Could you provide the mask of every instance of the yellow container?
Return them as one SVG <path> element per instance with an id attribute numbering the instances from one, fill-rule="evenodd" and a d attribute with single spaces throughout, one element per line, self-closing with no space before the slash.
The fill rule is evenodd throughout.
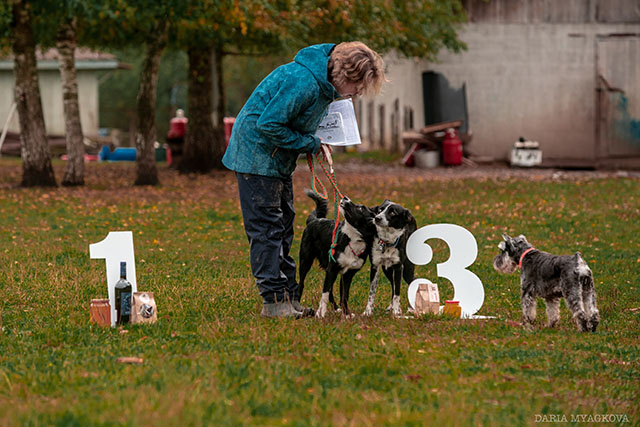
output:
<path id="1" fill-rule="evenodd" d="M 445 301 L 445 305 L 443 309 L 443 315 L 448 315 L 456 318 L 460 318 L 461 316 L 461 308 L 459 304 L 459 301 Z"/>

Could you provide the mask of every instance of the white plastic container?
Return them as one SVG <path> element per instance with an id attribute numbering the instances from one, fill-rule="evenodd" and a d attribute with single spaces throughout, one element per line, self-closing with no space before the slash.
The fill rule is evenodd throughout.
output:
<path id="1" fill-rule="evenodd" d="M 420 150 L 414 151 L 414 156 L 415 166 L 419 168 L 434 168 L 439 166 L 439 159 L 440 155 L 438 151 Z"/>

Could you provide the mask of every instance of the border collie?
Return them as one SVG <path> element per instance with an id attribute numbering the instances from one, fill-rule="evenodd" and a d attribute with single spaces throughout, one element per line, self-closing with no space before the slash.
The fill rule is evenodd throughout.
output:
<path id="1" fill-rule="evenodd" d="M 373 313 L 373 309 L 379 276 L 380 267 L 391 283 L 392 289 L 392 299 L 389 307 L 393 315 L 398 316 L 402 314 L 400 303 L 400 294 L 401 282 L 403 278 L 409 285 L 414 279 L 415 265 L 406 257 L 406 244 L 409 237 L 417 228 L 416 221 L 409 210 L 396 203 L 386 200 L 381 205 L 373 208 L 375 215 L 374 221 L 376 229 L 376 234 L 371 251 L 370 287 L 367 305 L 363 315 L 369 316 Z"/>
<path id="2" fill-rule="evenodd" d="M 354 203 L 346 197 L 340 201 L 340 207 L 345 219 L 339 224 L 337 232 L 337 244 L 332 257 L 330 257 L 333 230 L 335 225 L 335 220 L 325 218 L 327 211 L 327 202 L 309 190 L 305 190 L 307 196 L 314 200 L 316 204 L 316 208 L 308 217 L 301 241 L 299 256 L 299 291 L 301 296 L 304 286 L 304 280 L 315 259 L 325 271 L 322 296 L 315 316 L 321 318 L 325 317 L 329 301 L 337 309 L 333 295 L 333 286 L 338 275 L 342 276 L 340 284 L 340 304 L 345 315 L 350 316 L 348 305 L 349 291 L 352 280 L 355 274 L 361 269 L 370 253 L 376 230 L 374 223 L 374 212 L 366 206 Z"/>

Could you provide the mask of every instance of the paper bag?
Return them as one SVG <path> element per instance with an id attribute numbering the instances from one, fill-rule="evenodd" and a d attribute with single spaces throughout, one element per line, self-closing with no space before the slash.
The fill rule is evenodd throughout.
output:
<path id="1" fill-rule="evenodd" d="M 135 324 L 138 323 L 155 323 L 157 320 L 157 310 L 155 301 L 152 292 L 134 292 L 132 298 L 131 323 Z"/>
<path id="2" fill-rule="evenodd" d="M 438 288 L 436 284 L 432 283 L 420 283 L 416 294 L 415 307 L 415 311 L 416 315 L 423 315 L 427 313 L 439 314 L 440 302 Z"/>

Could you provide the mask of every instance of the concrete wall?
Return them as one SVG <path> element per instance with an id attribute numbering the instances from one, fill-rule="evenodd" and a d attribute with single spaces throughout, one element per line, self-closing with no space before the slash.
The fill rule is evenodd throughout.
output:
<path id="1" fill-rule="evenodd" d="M 39 81 L 46 128 L 49 135 L 61 136 L 65 134 L 65 127 L 63 111 L 62 89 L 60 75 L 57 70 L 40 70 L 39 75 Z M 95 71 L 78 70 L 77 74 L 81 120 L 83 133 L 88 136 L 97 136 L 99 124 L 98 119 L 99 106 L 98 101 L 98 81 Z M 0 127 L 4 126 L 13 100 L 14 86 L 14 79 L 13 72 L 9 70 L 0 70 L 0 94 L 4 94 L 0 98 Z M 10 123 L 9 131 L 19 133 L 19 123 L 16 111 Z"/>
<path id="2" fill-rule="evenodd" d="M 477 0 L 462 0 L 470 21 L 458 33 L 469 49 L 458 55 L 442 50 L 436 63 L 399 57 L 393 53 L 386 56 L 387 74 L 392 81 L 383 87 L 383 93 L 372 102 L 361 100 L 357 101 L 361 133 L 365 142 L 363 149 L 380 148 L 403 151 L 405 147 L 395 145 L 398 133 L 406 128 L 408 110 L 413 110 L 413 128 L 418 129 L 424 125 L 422 72 L 429 70 L 441 73 L 453 88 L 466 87 L 469 127 L 473 133 L 473 140 L 467 149 L 477 156 L 505 159 L 514 142 L 521 136 L 540 141 L 545 160 L 568 160 L 587 165 L 599 155 L 597 148 L 598 80 L 597 46 L 604 36 L 623 35 L 640 38 L 640 3 L 636 0 Z M 395 102 L 399 103 L 399 120 L 393 116 Z M 628 94 L 631 104 L 640 98 L 640 94 Z M 621 68 L 633 69 L 633 63 L 620 63 Z M 629 90 L 636 86 L 629 83 Z M 639 107 L 630 105 L 631 110 Z"/>
<path id="3" fill-rule="evenodd" d="M 624 24 L 617 25 L 565 24 L 469 24 L 460 36 L 468 44 L 468 51 L 459 55 L 443 53 L 438 64 L 430 64 L 429 68 L 445 75 L 454 87 L 466 82 L 470 126 L 475 135 L 470 150 L 475 154 L 497 158 L 504 158 L 514 141 L 520 136 L 539 141 L 545 157 L 549 159 L 557 158 L 590 159 L 595 157 L 596 133 L 596 99 L 597 77 L 595 47 L 598 34 L 640 32 L 640 26 Z"/>
<path id="4" fill-rule="evenodd" d="M 395 99 L 400 99 L 400 131 L 405 122 L 406 107 L 414 110 L 414 128 L 418 129 L 424 125 L 424 108 L 422 96 L 422 72 L 428 70 L 439 72 L 447 78 L 451 87 L 459 87 L 466 83 L 469 126 L 474 136 L 469 148 L 474 155 L 499 159 L 506 158 L 512 145 L 520 136 L 539 141 L 546 159 L 593 159 L 596 154 L 596 95 L 597 81 L 596 58 L 596 39 L 599 35 L 620 34 L 640 34 L 640 24 L 601 24 L 541 23 L 519 24 L 489 23 L 468 23 L 459 35 L 467 44 L 468 50 L 458 55 L 443 50 L 436 63 L 399 57 L 394 53 L 385 56 L 387 74 L 391 81 L 383 87 L 383 93 L 374 100 L 374 125 L 368 123 L 370 106 L 366 100 L 360 100 L 359 118 L 362 137 L 368 141 L 362 148 L 366 149 L 380 147 L 380 127 L 384 129 L 383 144 L 385 148 L 393 150 L 391 113 Z M 383 125 L 379 113 L 380 105 L 384 105 L 385 113 Z"/>

